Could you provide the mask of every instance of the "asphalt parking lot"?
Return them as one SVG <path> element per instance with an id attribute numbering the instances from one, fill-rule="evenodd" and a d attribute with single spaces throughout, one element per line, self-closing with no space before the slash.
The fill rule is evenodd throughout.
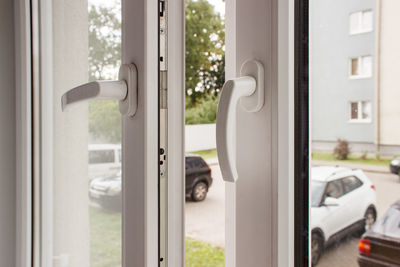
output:
<path id="1" fill-rule="evenodd" d="M 377 194 L 378 218 L 390 207 L 390 205 L 400 198 L 400 184 L 398 175 L 365 172 L 366 174 L 375 185 Z M 354 267 L 358 266 L 356 259 L 358 251 L 358 244 L 359 238 L 350 237 L 345 239 L 326 250 L 321 259 L 318 265 L 322 267 L 335 266 L 339 266 Z"/>
<path id="2" fill-rule="evenodd" d="M 224 185 L 218 165 L 211 166 L 214 179 L 214 183 L 209 192 L 205 201 L 198 203 L 187 201 L 185 209 L 186 223 L 186 236 L 209 242 L 220 247 L 224 247 L 225 232 L 224 225 L 225 201 L 224 203 L 225 194 Z M 382 215 L 389 207 L 393 203 L 400 198 L 400 184 L 398 176 L 386 173 L 378 173 L 366 172 L 367 175 L 375 185 L 377 194 L 378 217 Z M 356 261 L 358 245 L 358 238 L 350 237 L 334 245 L 327 249 L 322 257 L 318 266 L 344 266 L 349 267 L 358 265 Z"/>
<path id="3" fill-rule="evenodd" d="M 185 226 L 186 236 L 211 243 L 224 248 L 225 242 L 225 188 L 221 173 L 218 165 L 211 165 L 213 178 L 214 178 L 212 187 L 210 188 L 206 199 L 202 202 L 192 202 L 188 199 L 185 206 L 185 217 L 186 221 Z"/>

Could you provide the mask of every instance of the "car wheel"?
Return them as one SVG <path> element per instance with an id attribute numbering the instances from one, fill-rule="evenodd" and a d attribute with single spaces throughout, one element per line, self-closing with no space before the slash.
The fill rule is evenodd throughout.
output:
<path id="1" fill-rule="evenodd" d="M 371 229 L 376 220 L 376 212 L 374 208 L 370 207 L 369 207 L 365 213 L 364 218 L 364 232 Z"/>
<path id="2" fill-rule="evenodd" d="M 192 200 L 196 202 L 201 201 L 203 201 L 206 197 L 208 191 L 208 187 L 206 183 L 204 182 L 198 182 L 194 187 L 192 191 Z"/>
<path id="3" fill-rule="evenodd" d="M 356 237 L 360 237 L 361 236 L 372 227 L 376 220 L 377 214 L 375 208 L 371 207 L 369 207 L 366 211 L 364 215 L 364 221 L 362 225 L 359 229 L 360 230 L 355 231 L 353 235 Z"/>
<path id="4" fill-rule="evenodd" d="M 312 262 L 312 266 L 318 265 L 317 264 L 322 254 L 323 250 L 323 239 L 320 234 L 314 233 L 312 235 L 311 252 Z"/>

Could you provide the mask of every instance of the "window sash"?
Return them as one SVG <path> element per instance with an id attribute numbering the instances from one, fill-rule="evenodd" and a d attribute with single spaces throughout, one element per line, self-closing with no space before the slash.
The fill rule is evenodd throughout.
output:
<path id="1" fill-rule="evenodd" d="M 350 58 L 349 63 L 349 74 L 350 78 L 368 78 L 372 76 L 372 56 L 368 55 L 364 56 L 361 56 L 353 58 Z"/>
<path id="2" fill-rule="evenodd" d="M 369 101 L 359 101 L 355 102 L 350 102 L 350 122 L 371 122 L 372 118 L 372 113 L 371 102 Z"/>
<path id="3" fill-rule="evenodd" d="M 373 14 L 372 10 L 363 10 L 365 11 L 361 11 L 355 12 L 350 14 L 349 19 L 349 31 L 350 35 L 352 35 L 369 32 L 373 30 Z"/>

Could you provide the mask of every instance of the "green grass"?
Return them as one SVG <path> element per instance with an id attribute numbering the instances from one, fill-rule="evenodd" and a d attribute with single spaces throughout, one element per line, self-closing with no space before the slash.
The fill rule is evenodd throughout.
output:
<path id="1" fill-rule="evenodd" d="M 351 154 L 350 154 L 347 160 L 343 160 L 342 162 L 352 163 L 359 164 L 368 164 L 382 166 L 389 166 L 390 162 L 393 158 L 383 158 L 383 157 L 379 159 L 373 158 L 369 158 L 363 159 L 359 156 Z M 319 153 L 313 152 L 312 155 L 312 160 L 331 161 L 338 161 L 333 156 L 333 154 L 329 153 Z M 200 155 L 201 156 L 205 159 L 215 158 L 217 157 L 217 153 L 216 149 L 210 149 L 212 150 L 207 150 L 191 152 L 191 153 Z"/>
<path id="2" fill-rule="evenodd" d="M 185 243 L 186 246 L 185 251 L 185 267 L 223 267 L 225 263 L 224 264 L 225 258 L 224 249 L 220 248 L 204 242 L 189 238 L 186 238 Z"/>
<path id="3" fill-rule="evenodd" d="M 349 155 L 348 159 L 346 160 L 342 160 L 341 162 L 351 163 L 360 164 L 366 164 L 384 166 L 389 166 L 390 162 L 393 159 L 389 158 L 380 158 L 382 159 L 370 158 L 363 159 L 359 156 L 353 155 Z M 313 152 L 312 155 L 312 160 L 329 161 L 339 161 L 334 158 L 332 154 L 328 153 L 319 153 Z"/>
<path id="4" fill-rule="evenodd" d="M 101 209 L 90 207 L 90 246 L 91 267 L 111 267 L 121 266 L 121 257 L 122 253 L 121 248 L 121 213 L 117 212 L 105 211 Z"/>
<path id="5" fill-rule="evenodd" d="M 214 158 L 218 157 L 217 156 L 217 152 L 216 149 L 210 149 L 212 150 L 207 150 L 191 152 L 191 153 L 200 155 L 201 156 L 205 159 Z"/>
<path id="6" fill-rule="evenodd" d="M 117 212 L 105 211 L 101 209 L 90 207 L 90 229 L 91 263 L 91 267 L 114 267 L 121 266 L 121 213 Z M 186 249 L 185 253 L 186 257 L 186 267 L 224 267 L 224 250 L 208 243 L 189 238 L 185 240 Z"/>

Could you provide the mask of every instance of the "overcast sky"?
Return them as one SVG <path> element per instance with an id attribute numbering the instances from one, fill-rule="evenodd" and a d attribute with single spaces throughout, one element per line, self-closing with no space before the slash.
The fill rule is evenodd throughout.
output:
<path id="1" fill-rule="evenodd" d="M 220 14 L 224 16 L 225 14 L 225 2 L 224 2 L 221 0 L 209 0 L 207 1 L 211 3 L 211 4 L 215 6 L 215 10 L 220 13 Z"/>

